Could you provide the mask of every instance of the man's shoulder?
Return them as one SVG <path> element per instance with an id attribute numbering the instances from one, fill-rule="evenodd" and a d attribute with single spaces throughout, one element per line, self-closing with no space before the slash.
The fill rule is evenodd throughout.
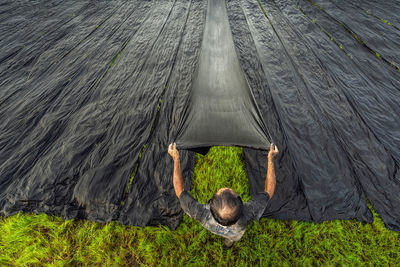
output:
<path id="1" fill-rule="evenodd" d="M 247 202 L 246 203 L 258 202 L 259 201 L 264 202 L 268 202 L 268 201 L 270 198 L 269 194 L 266 192 L 260 192 L 252 196 L 252 198 Z"/>
<path id="2" fill-rule="evenodd" d="M 185 213 L 191 217 L 201 222 L 204 221 L 205 218 L 207 214 L 207 209 L 205 205 L 199 203 L 190 193 L 185 190 L 180 194 L 179 198 L 181 206 Z"/>
<path id="3" fill-rule="evenodd" d="M 244 203 L 243 206 L 243 221 L 247 224 L 254 220 L 259 220 L 262 216 L 270 198 L 268 193 L 266 192 L 262 192 L 253 196 L 249 201 Z"/>
<path id="4" fill-rule="evenodd" d="M 183 190 L 180 195 L 179 198 L 180 201 L 185 200 L 183 201 L 187 201 L 189 197 L 190 198 L 193 198 L 189 192 L 185 190 Z"/>

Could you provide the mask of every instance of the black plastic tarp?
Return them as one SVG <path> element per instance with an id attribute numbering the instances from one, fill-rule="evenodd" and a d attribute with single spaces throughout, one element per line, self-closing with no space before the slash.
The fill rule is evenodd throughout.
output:
<path id="1" fill-rule="evenodd" d="M 291 1 L 242 0 L 98 1 L 20 1 L 0 2 L 0 214 L 5 217 L 22 211 L 60 215 L 67 218 L 85 218 L 98 221 L 117 220 L 122 223 L 144 226 L 161 223 L 175 229 L 183 215 L 172 186 L 172 161 L 167 153 L 167 145 L 183 133 L 189 133 L 184 148 L 215 145 L 245 145 L 244 155 L 252 195 L 264 188 L 268 151 L 253 149 L 268 147 L 270 139 L 279 146 L 280 154 L 276 160 L 277 190 L 263 216 L 282 219 L 294 219 L 319 222 L 334 219 L 356 219 L 370 223 L 373 218 L 367 204 L 368 199 L 390 230 L 400 230 L 400 171 L 400 73 L 398 67 L 398 31 L 397 1 Z M 211 106 L 228 115 L 219 117 L 218 126 L 224 126 L 218 141 L 201 140 L 194 134 L 208 122 Z M 181 150 L 181 160 L 186 189 L 190 189 L 194 158 L 194 152 Z M 234 108 L 221 104 L 233 100 L 237 103 Z M 220 69 L 216 63 L 225 63 L 228 69 Z M 232 132 L 228 129 L 234 122 L 239 123 Z M 200 120 L 187 120 L 193 115 Z"/>
<path id="2" fill-rule="evenodd" d="M 374 80 L 365 75 L 364 70 L 368 65 L 357 66 L 353 58 L 342 51 L 312 20 L 308 18 L 290 1 L 269 2 L 261 1 L 265 11 L 264 26 L 259 26 L 263 16 L 254 19 L 258 6 L 249 1 L 242 5 L 246 13 L 249 30 L 254 38 L 261 63 L 266 74 L 267 88 L 278 113 L 282 129 L 285 134 L 289 154 L 299 178 L 300 187 L 305 196 L 309 212 L 313 221 L 320 221 L 336 218 L 356 218 L 362 221 L 370 222 L 373 218 L 366 205 L 365 194 L 382 217 L 389 229 L 399 229 L 399 212 L 393 209 L 399 202 L 399 167 L 394 150 L 398 151 L 399 115 L 398 88 L 392 85 L 398 84 L 399 78 L 398 72 L 377 57 L 369 58 L 389 73 L 393 83 L 383 83 L 384 77 Z M 254 169 L 262 164 L 263 157 L 258 153 L 245 151 L 248 169 Z M 281 202 L 279 197 L 270 201 L 276 208 L 278 214 L 286 212 L 282 208 L 288 201 Z M 261 174 L 257 177 L 249 173 L 249 179 L 262 180 Z M 372 106 L 364 110 L 363 106 L 368 103 Z M 294 106 L 295 110 L 293 114 L 287 113 Z M 378 123 L 377 119 L 381 120 L 380 127 L 371 123 Z M 392 143 L 386 149 L 385 140 Z M 381 88 L 379 93 L 375 91 L 376 87 Z M 360 43 L 358 48 L 362 51 L 363 47 Z M 278 140 L 271 129 L 273 138 Z M 367 51 L 368 57 L 373 55 Z M 280 62 L 279 68 L 275 67 Z"/>
<path id="3" fill-rule="evenodd" d="M 186 104 L 178 130 L 178 134 L 176 139 L 177 147 L 183 149 L 208 147 L 217 145 L 228 146 L 234 145 L 267 150 L 270 144 L 270 138 L 252 94 L 239 63 L 236 53 L 227 16 L 225 0 L 210 0 L 208 3 L 200 55 L 194 77 L 191 93 Z"/>

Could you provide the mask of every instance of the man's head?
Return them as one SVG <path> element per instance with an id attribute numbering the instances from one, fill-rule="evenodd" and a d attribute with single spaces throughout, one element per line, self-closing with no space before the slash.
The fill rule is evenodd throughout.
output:
<path id="1" fill-rule="evenodd" d="M 210 202 L 210 210 L 215 220 L 222 225 L 227 226 L 233 225 L 238 220 L 242 213 L 243 203 L 241 199 L 232 189 L 228 188 L 221 188 L 218 192 L 214 194 Z"/>

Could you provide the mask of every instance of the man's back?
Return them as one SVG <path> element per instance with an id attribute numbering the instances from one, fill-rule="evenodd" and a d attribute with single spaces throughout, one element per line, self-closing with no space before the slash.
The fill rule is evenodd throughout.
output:
<path id="1" fill-rule="evenodd" d="M 269 198 L 270 200 L 268 193 L 264 192 L 258 194 L 249 201 L 243 204 L 243 210 L 241 216 L 235 224 L 228 226 L 224 226 L 216 221 L 210 210 L 210 203 L 203 205 L 191 196 L 187 191 L 183 191 L 180 196 L 180 203 L 182 208 L 185 212 L 187 214 L 194 219 L 198 220 L 206 229 L 213 233 L 224 237 L 232 241 L 238 241 L 243 235 L 247 226 L 254 220 L 260 219 L 267 205 Z"/>

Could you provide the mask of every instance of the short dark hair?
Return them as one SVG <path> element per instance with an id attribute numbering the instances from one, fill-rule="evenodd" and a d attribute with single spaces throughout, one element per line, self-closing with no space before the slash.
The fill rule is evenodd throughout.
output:
<path id="1" fill-rule="evenodd" d="M 240 197 L 235 193 L 231 190 L 224 190 L 218 194 L 214 194 L 210 201 L 210 210 L 215 220 L 220 224 L 225 226 L 229 226 L 235 224 L 238 220 L 242 214 L 243 203 Z M 229 215 L 229 216 L 222 218 L 219 211 L 225 207 L 227 207 L 233 211 Z"/>

